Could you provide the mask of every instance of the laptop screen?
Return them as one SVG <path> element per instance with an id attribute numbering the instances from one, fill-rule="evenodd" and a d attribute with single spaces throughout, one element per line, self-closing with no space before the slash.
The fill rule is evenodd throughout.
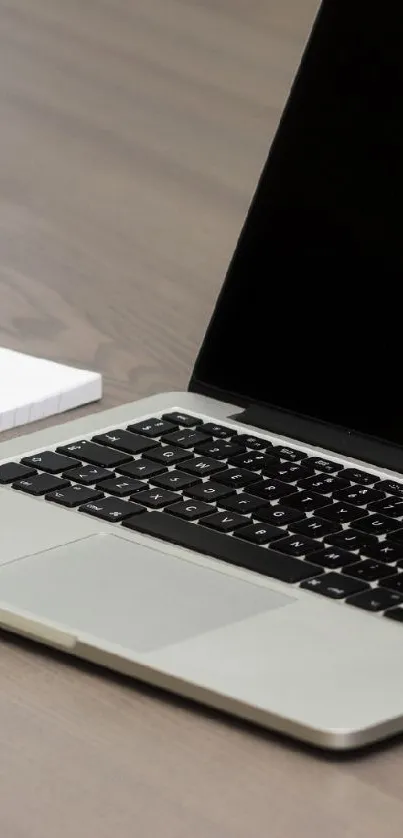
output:
<path id="1" fill-rule="evenodd" d="M 331 423 L 403 445 L 403 319 L 402 290 L 403 268 L 403 11 L 391 0 L 376 5 L 363 0 L 324 0 L 275 139 L 195 369 L 194 379 L 240 403 L 258 402 Z"/>

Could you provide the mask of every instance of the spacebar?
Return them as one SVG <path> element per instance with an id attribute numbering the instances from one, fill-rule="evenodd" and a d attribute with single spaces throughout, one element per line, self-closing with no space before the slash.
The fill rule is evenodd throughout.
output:
<path id="1" fill-rule="evenodd" d="M 315 565 L 280 553 L 270 548 L 265 548 L 246 543 L 237 538 L 215 532 L 200 525 L 196 525 L 176 518 L 167 514 L 153 511 L 141 515 L 135 516 L 124 521 L 122 525 L 128 528 L 198 552 L 287 583 L 294 583 L 322 573 L 324 569 Z"/>

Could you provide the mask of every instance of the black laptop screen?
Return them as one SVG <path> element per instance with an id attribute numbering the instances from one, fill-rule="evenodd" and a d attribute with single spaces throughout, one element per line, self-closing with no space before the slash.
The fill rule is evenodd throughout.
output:
<path id="1" fill-rule="evenodd" d="M 391 0 L 377 4 L 362 0 L 325 0 L 285 111 L 195 369 L 195 380 L 243 402 L 260 402 L 403 444 L 403 11 Z"/>

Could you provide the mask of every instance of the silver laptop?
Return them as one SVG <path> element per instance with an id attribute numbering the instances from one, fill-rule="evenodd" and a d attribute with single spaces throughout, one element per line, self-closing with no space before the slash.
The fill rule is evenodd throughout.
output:
<path id="1" fill-rule="evenodd" d="M 195 367 L 188 392 L 163 394 L 0 445 L 0 626 L 65 652 L 324 748 L 350 750 L 403 730 L 403 425 L 401 315 L 398 293 L 403 267 L 400 201 L 403 183 L 402 101 L 403 24 L 382 8 L 382 15 L 362 0 L 325 0 L 317 19 Z"/>

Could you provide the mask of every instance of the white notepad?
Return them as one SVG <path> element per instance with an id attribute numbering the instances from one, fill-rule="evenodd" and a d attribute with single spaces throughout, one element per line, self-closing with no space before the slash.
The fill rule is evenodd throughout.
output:
<path id="1" fill-rule="evenodd" d="M 102 395 L 102 376 L 96 373 L 74 368 L 9 350 L 0 347 L 0 432 L 18 426 L 43 418 L 51 416 L 100 399 Z"/>

